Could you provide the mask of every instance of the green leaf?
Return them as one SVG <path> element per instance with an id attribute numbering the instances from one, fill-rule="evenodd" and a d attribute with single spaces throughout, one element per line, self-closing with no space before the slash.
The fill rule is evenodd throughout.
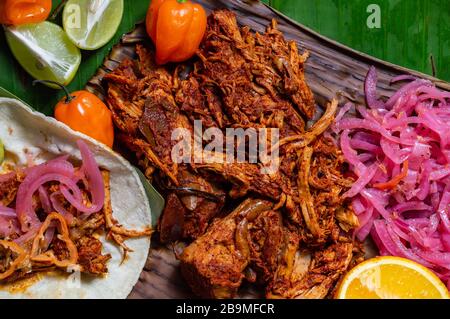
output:
<path id="1" fill-rule="evenodd" d="M 18 97 L 7 90 L 1 87 L 0 88 L 0 97 L 7 98 L 15 99 L 20 101 L 25 104 L 31 109 L 33 109 L 29 105 L 19 98 Z"/>
<path id="2" fill-rule="evenodd" d="M 140 178 L 146 192 L 149 201 L 152 217 L 152 227 L 156 227 L 156 226 L 161 215 L 165 205 L 165 201 L 164 199 L 149 182 L 145 176 L 140 169 L 136 168 L 136 170 Z"/>
<path id="3" fill-rule="evenodd" d="M 432 75 L 432 64 L 430 58 L 432 54 L 436 68 L 436 77 L 450 82 L 450 40 L 450 1 L 446 0 L 421 1 L 403 0 L 360 0 L 356 1 L 340 0 L 270 0 L 270 4 L 281 12 L 323 35 L 355 49 L 389 62 Z M 379 6 L 381 13 L 381 28 L 370 29 L 367 25 L 367 20 L 370 14 L 366 11 L 371 3 Z"/>
<path id="4" fill-rule="evenodd" d="M 1 87 L 0 88 L 0 97 L 6 98 L 19 99 L 19 98 L 5 89 Z"/>

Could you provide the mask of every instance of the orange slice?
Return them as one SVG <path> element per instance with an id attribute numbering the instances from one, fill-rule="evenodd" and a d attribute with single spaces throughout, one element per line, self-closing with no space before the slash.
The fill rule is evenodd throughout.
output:
<path id="1" fill-rule="evenodd" d="M 417 263 L 407 259 L 396 257 L 387 256 L 370 259 L 360 264 L 351 270 L 344 278 L 340 286 L 336 295 L 336 299 L 450 299 L 450 296 L 446 286 L 443 283 L 434 273 L 425 267 Z"/>

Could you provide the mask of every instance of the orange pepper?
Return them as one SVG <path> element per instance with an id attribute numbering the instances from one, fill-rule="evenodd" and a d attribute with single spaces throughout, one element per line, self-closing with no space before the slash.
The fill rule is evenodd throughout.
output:
<path id="1" fill-rule="evenodd" d="M 52 8 L 52 0 L 0 0 L 0 23 L 3 24 L 18 25 L 32 23 L 36 23 L 44 21 L 48 18 Z"/>
<path id="2" fill-rule="evenodd" d="M 381 190 L 394 189 L 407 175 L 409 167 L 409 164 L 407 160 L 403 163 L 402 171 L 397 176 L 393 177 L 390 181 L 383 183 L 378 183 L 373 185 L 373 187 L 374 187 Z"/>
<path id="3" fill-rule="evenodd" d="M 206 31 L 207 21 L 207 16 L 205 11 L 201 5 L 195 4 L 188 0 L 152 0 L 148 11 L 146 20 L 147 32 L 155 44 L 156 50 L 156 62 L 161 65 L 170 62 L 183 62 L 195 55 Z"/>
<path id="4" fill-rule="evenodd" d="M 67 125 L 74 130 L 82 133 L 112 148 L 114 141 L 114 128 L 111 111 L 108 108 L 96 95 L 84 90 L 78 91 L 70 94 L 66 87 L 55 81 L 41 80 L 35 80 L 32 84 L 41 83 L 49 83 L 58 86 L 65 91 L 66 95 L 55 107 L 55 118 L 59 121 Z"/>
<path id="5" fill-rule="evenodd" d="M 58 267 L 65 268 L 71 266 L 76 265 L 78 258 L 78 252 L 75 244 L 70 238 L 70 231 L 64 218 L 59 214 L 55 212 L 51 212 L 47 217 L 41 227 L 38 233 L 34 239 L 32 245 L 30 256 L 32 262 L 42 263 L 50 265 L 54 265 Z M 45 233 L 49 227 L 51 227 L 53 222 L 59 222 L 59 225 L 57 227 L 59 233 L 58 238 L 63 241 L 66 245 L 68 252 L 68 258 L 64 260 L 60 260 L 56 257 L 52 251 L 48 251 L 44 253 L 40 254 L 40 244 L 43 238 Z"/>
<path id="6" fill-rule="evenodd" d="M 55 112 L 55 118 L 59 121 L 64 123 L 74 130 L 83 133 L 112 148 L 114 140 L 114 129 L 111 112 L 105 104 L 95 95 L 87 91 L 82 90 L 73 93 L 64 98 L 56 105 Z"/>

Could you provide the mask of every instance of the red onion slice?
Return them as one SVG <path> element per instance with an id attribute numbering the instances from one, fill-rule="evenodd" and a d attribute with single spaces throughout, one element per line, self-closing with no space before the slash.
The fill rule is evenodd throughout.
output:
<path id="1" fill-rule="evenodd" d="M 71 225 L 73 221 L 73 215 L 65 209 L 63 204 L 61 202 L 59 197 L 63 197 L 62 193 L 60 192 L 55 192 L 50 196 L 50 200 L 55 211 L 62 215 L 66 221 L 68 225 Z"/>
<path id="2" fill-rule="evenodd" d="M 83 164 L 79 172 L 75 172 L 73 165 L 67 161 L 68 156 L 64 156 L 35 167 L 27 169 L 26 177 L 19 187 L 17 198 L 16 212 L 23 232 L 27 232 L 38 227 L 40 222 L 32 206 L 32 198 L 34 193 L 38 191 L 43 208 L 47 211 L 51 210 L 49 201 L 42 186 L 49 182 L 56 182 L 60 183 L 60 189 L 65 198 L 79 211 L 86 214 L 91 214 L 101 210 L 104 203 L 104 184 L 100 170 L 92 154 L 86 144 L 82 141 L 76 141 L 79 146 Z M 83 203 L 81 191 L 77 185 L 77 183 L 80 179 L 84 181 L 90 192 L 92 204 L 88 207 Z M 65 218 L 70 218 L 62 209 L 61 205 L 58 206 L 61 214 L 65 214 Z"/>
<path id="3" fill-rule="evenodd" d="M 83 141 L 79 140 L 77 142 L 81 155 L 83 163 L 80 171 L 83 173 L 87 181 L 91 195 L 92 204 L 88 207 L 82 202 L 82 198 L 76 193 L 71 194 L 64 187 L 61 190 L 67 200 L 78 210 L 86 214 L 92 214 L 98 212 L 103 208 L 105 196 L 104 184 L 100 169 L 88 147 Z"/>
<path id="4" fill-rule="evenodd" d="M 17 215 L 14 209 L 6 207 L 0 205 L 0 217 L 9 218 L 17 218 Z"/>
<path id="5" fill-rule="evenodd" d="M 30 183 L 27 183 L 27 189 L 20 189 L 25 184 L 23 183 L 19 188 L 19 192 L 22 190 L 22 193 L 17 195 L 17 205 L 16 209 L 19 221 L 21 222 L 22 231 L 26 232 L 30 229 L 40 225 L 40 222 L 32 206 L 32 198 L 34 193 L 44 184 L 50 182 L 58 182 L 65 185 L 75 192 L 78 188 L 71 178 L 57 173 L 43 175 Z"/>
<path id="6" fill-rule="evenodd" d="M 49 196 L 47 192 L 43 186 L 40 186 L 38 190 L 40 202 L 41 202 L 42 207 L 47 214 L 51 213 L 52 211 L 52 207 Z"/>
<path id="7" fill-rule="evenodd" d="M 377 171 L 378 167 L 378 165 L 374 164 L 373 165 L 366 169 L 366 170 L 358 179 L 352 186 L 350 190 L 343 194 L 343 198 L 350 198 L 355 196 L 362 191 L 367 184 L 371 181 Z"/>
<path id="8" fill-rule="evenodd" d="M 40 222 L 32 206 L 32 195 L 45 183 L 53 180 L 51 179 L 42 179 L 42 176 L 46 175 L 50 175 L 58 178 L 52 181 L 58 181 L 62 179 L 69 181 L 72 177 L 74 173 L 73 165 L 66 161 L 59 159 L 57 159 L 38 166 L 27 169 L 27 175 L 23 182 L 20 185 L 17 194 L 16 203 L 16 211 L 21 225 L 22 231 L 26 232 L 31 228 L 33 228 L 40 224 Z"/>
<path id="9" fill-rule="evenodd" d="M 371 108 L 376 109 L 383 108 L 384 104 L 376 98 L 377 76 L 377 72 L 375 67 L 371 66 L 367 74 L 364 85 L 366 102 L 368 107 Z"/>
<path id="10" fill-rule="evenodd" d="M 20 231 L 19 229 L 17 220 L 15 218 L 7 217 L 0 216 L 0 235 L 3 239 L 4 238 L 8 237 L 14 234 L 18 234 Z"/>

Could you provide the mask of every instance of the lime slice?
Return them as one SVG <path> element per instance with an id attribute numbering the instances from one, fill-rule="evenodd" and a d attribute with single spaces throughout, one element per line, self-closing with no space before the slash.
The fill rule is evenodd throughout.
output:
<path id="1" fill-rule="evenodd" d="M 22 66 L 30 75 L 39 80 L 52 80 L 64 85 L 68 85 L 76 74 L 81 61 L 81 54 L 79 49 L 70 41 L 62 28 L 55 24 L 48 22 L 44 22 L 37 24 L 31 24 L 5 28 L 7 41 L 15 57 Z"/>
<path id="2" fill-rule="evenodd" d="M 0 138 L 0 164 L 2 164 L 4 160 L 4 146 L 2 141 Z"/>
<path id="3" fill-rule="evenodd" d="M 122 19 L 124 8 L 124 4 L 123 0 L 69 0 L 65 6 L 63 14 L 63 26 L 68 36 L 75 45 L 80 48 L 86 50 L 95 50 L 107 44 L 116 33 Z"/>

